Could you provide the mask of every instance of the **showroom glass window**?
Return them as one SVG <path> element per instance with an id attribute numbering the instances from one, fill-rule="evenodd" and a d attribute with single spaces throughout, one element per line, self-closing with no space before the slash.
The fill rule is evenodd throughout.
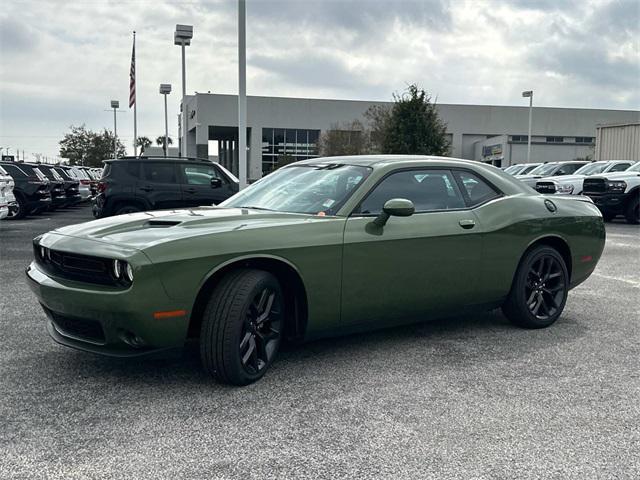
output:
<path id="1" fill-rule="evenodd" d="M 464 208 L 465 204 L 461 193 L 451 172 L 447 170 L 420 169 L 393 173 L 380 182 L 365 199 L 360 206 L 358 213 L 376 215 L 382 212 L 383 205 L 387 201 L 394 198 L 403 198 L 413 201 L 416 213 Z"/>
<path id="2" fill-rule="evenodd" d="M 263 176 L 286 164 L 295 162 L 301 160 L 318 157 L 318 146 L 320 130 L 272 128 L 262 128 L 262 166 Z"/>

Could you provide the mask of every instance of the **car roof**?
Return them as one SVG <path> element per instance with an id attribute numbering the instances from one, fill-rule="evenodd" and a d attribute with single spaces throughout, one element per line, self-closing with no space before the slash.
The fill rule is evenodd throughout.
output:
<path id="1" fill-rule="evenodd" d="M 318 157 L 293 163 L 287 166 L 298 165 L 308 165 L 325 164 L 344 165 L 363 166 L 375 168 L 391 165 L 407 164 L 407 166 L 418 163 L 423 164 L 433 163 L 440 165 L 444 164 L 470 165 L 474 166 L 483 165 L 483 162 L 440 156 L 406 155 L 358 155 L 352 156 Z"/>
<path id="2" fill-rule="evenodd" d="M 170 161 L 177 162 L 175 161 L 188 162 L 197 162 L 216 163 L 208 159 L 196 157 L 157 156 L 146 156 L 143 155 L 139 156 L 130 156 L 122 157 L 115 159 L 112 158 L 103 160 L 103 163 L 116 163 L 134 161 L 146 161 L 150 160 L 157 161 Z"/>

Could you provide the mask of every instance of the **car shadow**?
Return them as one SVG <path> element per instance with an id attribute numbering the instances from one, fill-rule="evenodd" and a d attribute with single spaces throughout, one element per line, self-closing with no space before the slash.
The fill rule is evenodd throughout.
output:
<path id="1" fill-rule="evenodd" d="M 344 373 L 360 368 L 396 369 L 400 372 L 417 364 L 427 365 L 431 368 L 478 368 L 485 362 L 508 361 L 533 351 L 553 348 L 562 343 L 575 341 L 585 334 L 587 327 L 566 313 L 550 329 L 528 330 L 512 326 L 499 310 L 487 312 L 450 317 L 404 326 L 388 328 L 376 331 L 314 341 L 305 344 L 285 346 L 265 379 L 257 384 L 276 384 L 280 382 L 339 381 L 344 380 Z M 106 357 L 56 347 L 43 354 L 47 357 L 34 368 L 45 368 L 49 371 L 41 373 L 46 376 L 57 370 L 55 375 L 65 377 L 72 382 L 78 379 L 79 370 L 83 379 L 91 378 L 111 384 L 115 382 L 119 387 L 147 385 L 174 384 L 183 388 L 199 390 L 203 387 L 224 389 L 229 388 L 213 382 L 200 365 L 197 345 L 191 345 L 173 357 L 159 359 L 149 358 L 123 359 Z"/>

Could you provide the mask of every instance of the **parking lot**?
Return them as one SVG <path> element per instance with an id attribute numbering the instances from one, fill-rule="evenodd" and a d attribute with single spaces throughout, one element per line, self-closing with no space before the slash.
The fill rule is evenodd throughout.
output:
<path id="1" fill-rule="evenodd" d="M 45 316 L 26 284 L 24 269 L 32 257 L 31 238 L 56 227 L 92 219 L 87 206 L 17 221 L 0 221 L 0 320 L 2 344 L 0 354 L 0 477 L 5 478 L 362 478 L 640 478 L 640 458 L 640 228 L 619 222 L 607 224 L 607 244 L 601 261 L 591 279 L 571 292 L 563 317 L 549 329 L 530 331 L 514 328 L 499 311 L 456 318 L 303 345 L 284 351 L 262 381 L 244 388 L 222 387 L 205 376 L 193 351 L 175 359 L 130 361 L 99 357 L 55 345 L 44 330 Z"/>

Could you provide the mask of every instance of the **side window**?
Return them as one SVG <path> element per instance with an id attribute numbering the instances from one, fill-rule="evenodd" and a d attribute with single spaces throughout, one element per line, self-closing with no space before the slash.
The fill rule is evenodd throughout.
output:
<path id="1" fill-rule="evenodd" d="M 464 192 L 469 200 L 469 206 L 473 206 L 481 204 L 500 196 L 500 194 L 484 180 L 473 173 L 466 171 L 457 171 L 456 174 L 463 186 Z"/>
<path id="2" fill-rule="evenodd" d="M 176 184 L 177 182 L 175 166 L 174 164 L 166 162 L 142 162 L 143 178 L 146 181 L 155 183 Z"/>
<path id="3" fill-rule="evenodd" d="M 403 198 L 411 200 L 414 204 L 416 212 L 436 211 L 461 208 L 465 206 L 461 193 L 451 173 L 446 170 L 433 170 L 425 169 L 399 172 L 390 175 L 374 188 L 361 204 L 360 213 L 367 214 L 379 214 L 382 210 L 384 203 L 392 198 Z"/>
<path id="4" fill-rule="evenodd" d="M 560 167 L 555 174 L 556 175 L 568 175 L 573 173 L 582 165 L 571 164 L 567 164 Z"/>
<path id="5" fill-rule="evenodd" d="M 621 164 L 617 164 L 612 167 L 609 171 L 611 172 L 615 172 L 622 171 L 626 170 L 632 164 L 622 163 Z"/>
<path id="6" fill-rule="evenodd" d="M 185 180 L 187 184 L 196 185 L 211 185 L 211 179 L 216 178 L 222 179 L 215 167 L 204 165 L 182 165 Z"/>

